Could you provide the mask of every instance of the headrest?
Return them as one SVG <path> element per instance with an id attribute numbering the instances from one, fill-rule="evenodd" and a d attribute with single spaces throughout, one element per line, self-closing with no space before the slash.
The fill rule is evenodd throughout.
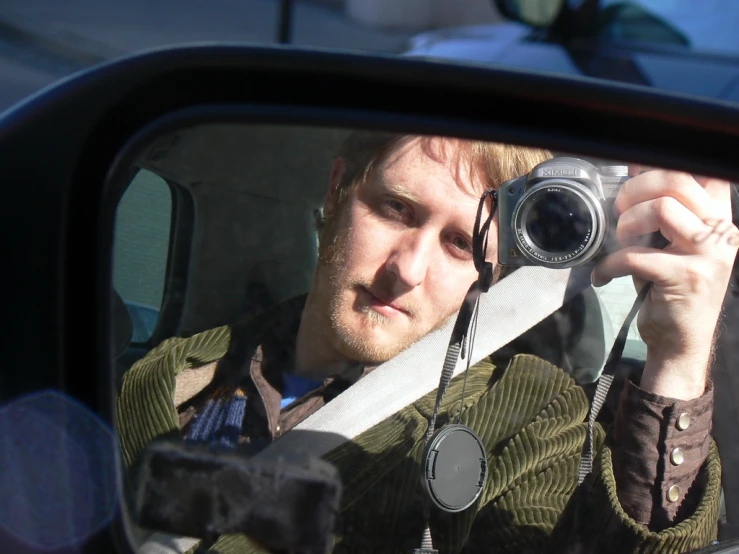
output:
<path id="1" fill-rule="evenodd" d="M 124 302 L 118 293 L 113 288 L 112 293 L 112 345 L 114 358 L 118 358 L 129 346 L 133 335 L 133 323 L 128 310 Z"/>

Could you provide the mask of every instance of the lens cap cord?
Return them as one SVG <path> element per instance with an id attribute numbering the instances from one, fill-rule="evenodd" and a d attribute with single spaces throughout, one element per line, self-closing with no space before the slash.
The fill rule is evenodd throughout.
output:
<path id="1" fill-rule="evenodd" d="M 470 362 L 469 357 L 474 340 L 480 294 L 488 291 L 493 281 L 493 264 L 485 260 L 490 226 L 497 210 L 498 200 L 497 190 L 487 189 L 480 198 L 473 234 L 473 259 L 479 277 L 470 287 L 460 308 L 445 357 L 433 413 L 429 421 L 421 467 L 421 481 L 425 492 L 423 509 L 425 526 L 420 548 L 414 549 L 414 554 L 439 554 L 433 546 L 429 523 L 432 503 L 441 510 L 452 513 L 463 511 L 475 502 L 482 491 L 487 475 L 487 458 L 482 442 L 472 429 L 460 423 L 468 374 L 466 370 L 460 404 L 460 413 L 456 423 L 448 423 L 436 431 L 436 422 L 446 390 L 450 382 L 459 357 L 467 358 L 467 370 Z M 482 215 L 488 196 L 491 201 L 490 213 L 483 224 Z M 469 349 L 465 346 L 471 337 Z"/>

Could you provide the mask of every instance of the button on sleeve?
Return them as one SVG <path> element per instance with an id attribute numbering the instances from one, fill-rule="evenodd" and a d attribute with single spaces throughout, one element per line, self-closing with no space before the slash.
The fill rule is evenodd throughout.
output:
<path id="1" fill-rule="evenodd" d="M 614 468 L 618 496 L 624 510 L 634 519 L 654 531 L 659 531 L 690 516 L 700 495 L 698 478 L 700 470 L 708 455 L 711 439 L 710 434 L 713 403 L 713 388 L 710 383 L 702 397 L 687 401 L 667 398 L 642 390 L 629 380 L 622 394 L 612 434 Z"/>

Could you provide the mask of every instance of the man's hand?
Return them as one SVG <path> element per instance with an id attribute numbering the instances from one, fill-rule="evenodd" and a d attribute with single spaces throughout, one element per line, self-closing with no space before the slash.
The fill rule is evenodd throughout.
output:
<path id="1" fill-rule="evenodd" d="M 684 400 L 698 398 L 704 391 L 714 343 L 714 335 L 739 242 L 739 231 L 732 223 L 729 183 L 718 179 L 695 177 L 681 172 L 652 170 L 630 179 L 620 189 L 614 207 L 618 220 L 616 233 L 622 249 L 604 258 L 592 272 L 594 286 L 601 286 L 616 278 L 632 274 L 637 291 L 648 281 L 654 281 L 638 316 L 638 330 L 648 349 L 647 359 L 640 387 L 663 396 Z M 659 230 L 671 243 L 663 250 L 644 247 L 645 235 Z"/>

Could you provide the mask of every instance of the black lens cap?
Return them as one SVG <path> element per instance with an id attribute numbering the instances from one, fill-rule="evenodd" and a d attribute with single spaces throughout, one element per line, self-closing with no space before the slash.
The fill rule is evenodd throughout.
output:
<path id="1" fill-rule="evenodd" d="M 451 513 L 463 511 L 475 502 L 482 491 L 487 474 L 487 459 L 482 442 L 473 430 L 463 424 L 448 424 L 436 431 L 424 450 L 421 481 L 427 494 L 436 506 L 442 510 Z"/>

